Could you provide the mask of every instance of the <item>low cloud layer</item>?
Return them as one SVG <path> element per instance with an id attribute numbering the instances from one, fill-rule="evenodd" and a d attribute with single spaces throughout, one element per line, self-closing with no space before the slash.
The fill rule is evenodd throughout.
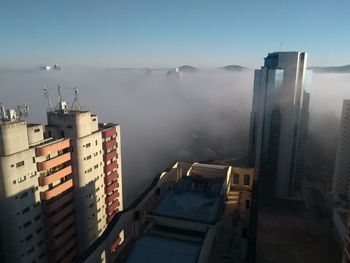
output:
<path id="1" fill-rule="evenodd" d="M 201 160 L 214 159 L 226 159 L 245 155 L 247 151 L 253 80 L 253 72 L 249 71 L 237 73 L 218 70 L 211 70 L 185 74 L 180 79 L 175 75 L 166 76 L 166 71 L 157 70 L 149 74 L 139 70 L 100 70 L 84 68 L 66 68 L 61 71 L 0 71 L 0 102 L 7 106 L 12 106 L 25 102 L 30 106 L 30 115 L 27 121 L 45 123 L 47 104 L 43 94 L 43 85 L 48 86 L 51 98 L 57 99 L 57 84 L 63 85 L 62 92 L 65 99 L 71 103 L 73 99 L 73 88 L 76 84 L 79 88 L 80 104 L 99 116 L 101 122 L 116 122 L 122 124 L 122 145 L 125 199 L 128 205 L 142 190 L 143 186 L 175 159 Z M 328 153 L 328 162 L 331 163 L 329 155 L 333 154 L 337 128 L 337 121 L 340 115 L 342 100 L 350 97 L 350 89 L 347 85 L 350 80 L 350 75 L 314 74 L 310 110 L 310 135 L 312 142 L 308 153 L 312 163 L 326 157 L 310 157 L 316 148 Z M 333 129 L 327 127 L 331 122 Z"/>

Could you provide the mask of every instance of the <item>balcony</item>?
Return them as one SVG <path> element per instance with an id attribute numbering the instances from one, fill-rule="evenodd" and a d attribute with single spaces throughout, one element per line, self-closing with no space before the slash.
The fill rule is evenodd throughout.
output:
<path id="1" fill-rule="evenodd" d="M 115 162 L 114 162 L 110 163 L 111 164 L 105 166 L 104 169 L 104 173 L 106 174 L 113 171 L 113 170 L 118 168 L 118 164 Z"/>
<path id="2" fill-rule="evenodd" d="M 117 179 L 118 179 L 119 175 L 118 175 L 117 171 L 115 171 L 110 174 L 105 176 L 105 182 L 107 185 L 111 183 Z"/>
<path id="3" fill-rule="evenodd" d="M 72 173 L 72 168 L 73 167 L 69 166 L 62 169 L 47 176 L 40 177 L 39 180 L 39 184 L 40 186 L 44 186 L 55 182 L 68 175 Z"/>
<path id="4" fill-rule="evenodd" d="M 120 204 L 118 201 L 116 201 L 110 205 L 106 206 L 108 207 L 106 208 L 107 212 L 108 215 L 113 213 L 113 212 L 119 208 Z"/>
<path id="5" fill-rule="evenodd" d="M 69 242 L 72 239 L 74 239 L 73 235 L 75 234 L 75 228 L 74 226 L 68 230 L 62 235 L 59 237 L 52 240 L 48 244 L 49 249 L 51 250 L 56 249 L 63 245 L 65 242 Z"/>
<path id="6" fill-rule="evenodd" d="M 64 247 L 60 248 L 54 256 L 54 258 L 53 256 L 54 261 L 58 262 L 62 262 L 59 260 L 70 250 L 74 247 L 76 246 L 76 240 L 74 239 L 73 239 L 69 240 L 69 241 L 65 243 Z"/>
<path id="7" fill-rule="evenodd" d="M 111 251 L 112 253 L 115 252 L 119 245 L 121 241 L 121 239 L 119 236 L 112 245 L 111 247 Z"/>
<path id="8" fill-rule="evenodd" d="M 36 155 L 37 157 L 42 156 L 48 155 L 52 153 L 54 153 L 67 148 L 70 147 L 70 139 L 66 139 L 62 140 L 48 144 L 42 145 L 44 146 L 39 146 L 35 149 Z"/>
<path id="9" fill-rule="evenodd" d="M 120 210 L 118 209 L 111 214 L 112 215 L 107 216 L 107 224 L 109 224 L 112 220 L 114 216 L 114 215 Z"/>
<path id="10" fill-rule="evenodd" d="M 42 206 L 43 212 L 46 213 L 50 213 L 62 206 L 66 203 L 72 200 L 74 196 L 73 193 L 74 192 L 69 192 L 64 195 L 60 197 L 56 200 L 49 204 L 46 204 Z"/>
<path id="11" fill-rule="evenodd" d="M 54 237 L 63 232 L 67 229 L 72 227 L 73 226 L 74 228 L 74 217 L 73 215 L 67 218 L 57 226 L 54 227 L 49 230 L 47 230 L 47 237 L 50 239 L 54 239 Z"/>
<path id="12" fill-rule="evenodd" d="M 75 262 L 74 260 L 77 256 L 77 250 L 75 247 L 74 249 L 67 253 L 64 257 L 60 262 L 61 263 L 68 263 Z"/>
<path id="13" fill-rule="evenodd" d="M 62 155 L 60 155 L 54 158 L 50 159 L 46 161 L 37 163 L 37 166 L 39 171 L 52 169 L 52 168 L 64 163 L 70 160 L 71 160 L 71 156 L 70 152 L 69 152 Z"/>
<path id="14" fill-rule="evenodd" d="M 69 214 L 74 211 L 74 204 L 72 203 L 66 207 L 64 208 L 56 214 L 54 216 L 48 217 L 45 218 L 45 224 L 47 225 L 51 225 L 60 223 L 63 219 L 63 218 Z"/>
<path id="15" fill-rule="evenodd" d="M 112 202 L 119 197 L 119 193 L 120 192 L 116 191 L 111 195 L 106 197 L 106 203 L 107 205 Z"/>
<path id="16" fill-rule="evenodd" d="M 106 142 L 103 142 L 102 144 L 102 148 L 105 149 L 111 148 L 118 145 L 117 144 L 117 143 L 115 139 L 113 139 Z"/>
<path id="17" fill-rule="evenodd" d="M 118 188 L 119 186 L 118 182 L 113 182 L 115 183 L 110 184 L 112 185 L 106 186 L 106 192 L 107 194 L 112 192 Z"/>
<path id="18" fill-rule="evenodd" d="M 42 200 L 49 200 L 54 197 L 62 193 L 67 190 L 73 186 L 73 181 L 74 180 L 70 179 L 62 183 L 51 189 L 40 193 L 41 199 Z"/>
<path id="19" fill-rule="evenodd" d="M 113 127 L 107 130 L 102 131 L 102 138 L 105 138 L 110 137 L 114 135 L 116 135 L 116 129 L 117 128 Z"/>
<path id="20" fill-rule="evenodd" d="M 112 151 L 103 155 L 103 159 L 105 163 L 106 162 L 113 159 L 115 156 L 117 159 L 117 154 L 115 150 Z"/>

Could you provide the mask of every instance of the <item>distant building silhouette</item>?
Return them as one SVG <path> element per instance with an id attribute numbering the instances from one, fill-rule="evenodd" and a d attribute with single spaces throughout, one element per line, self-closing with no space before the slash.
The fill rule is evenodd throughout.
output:
<path id="1" fill-rule="evenodd" d="M 334 171 L 333 178 L 332 191 L 334 195 L 335 200 L 350 200 L 350 185 L 349 187 L 350 179 L 350 100 L 344 100 L 343 104 L 341 120 L 336 154 L 336 158 Z"/>
<path id="2" fill-rule="evenodd" d="M 308 110 L 310 97 L 311 75 L 311 71 L 307 71 L 307 54 L 302 52 L 276 52 L 274 53 L 269 53 L 265 60 L 264 66 L 259 70 L 255 70 L 252 109 L 250 127 L 249 153 L 248 158 L 249 165 L 261 170 L 262 173 L 269 182 L 272 194 L 278 197 L 286 197 L 295 194 L 295 191 L 301 188 L 303 177 L 304 151 L 308 124 L 309 114 Z"/>

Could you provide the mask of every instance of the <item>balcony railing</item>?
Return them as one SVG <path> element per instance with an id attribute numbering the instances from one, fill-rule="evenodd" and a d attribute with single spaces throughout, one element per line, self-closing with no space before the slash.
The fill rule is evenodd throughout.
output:
<path id="1" fill-rule="evenodd" d="M 41 197 L 41 200 L 48 200 L 62 193 L 67 190 L 73 186 L 73 181 L 74 180 L 70 179 L 64 182 L 65 183 L 60 184 L 53 188 L 44 192 L 42 192 L 40 193 Z"/>
<path id="2" fill-rule="evenodd" d="M 67 218 L 62 222 L 58 225 L 53 228 L 47 230 L 47 236 L 49 239 L 53 239 L 56 236 L 61 233 L 65 230 L 69 228 L 71 228 L 72 223 L 74 227 L 74 218 L 73 214 L 72 216 Z"/>
<path id="3" fill-rule="evenodd" d="M 112 192 L 119 187 L 119 186 L 118 182 L 115 182 L 110 185 L 106 187 L 106 193 L 110 193 Z"/>
<path id="4" fill-rule="evenodd" d="M 116 135 L 116 129 L 117 128 L 113 127 L 107 130 L 102 131 L 102 138 L 105 138 L 110 137 L 114 135 Z"/>
<path id="5" fill-rule="evenodd" d="M 52 225 L 60 223 L 63 219 L 64 218 L 69 214 L 74 211 L 74 205 L 72 202 L 71 204 L 64 208 L 60 211 L 54 216 L 46 218 L 45 223 L 48 225 Z"/>
<path id="6" fill-rule="evenodd" d="M 115 171 L 110 174 L 105 176 L 105 182 L 107 185 L 114 181 L 118 179 L 119 175 L 118 175 L 117 171 Z"/>
<path id="7" fill-rule="evenodd" d="M 112 202 L 117 198 L 119 197 L 119 193 L 120 192 L 116 191 L 111 195 L 106 197 L 106 204 L 108 204 Z"/>
<path id="8" fill-rule="evenodd" d="M 117 143 L 115 139 L 113 139 L 106 142 L 103 142 L 102 145 L 103 149 L 106 149 L 111 148 L 118 145 L 117 144 Z"/>
<path id="9" fill-rule="evenodd" d="M 103 157 L 104 162 L 106 162 L 113 159 L 114 157 L 118 158 L 117 155 L 116 151 L 111 151 L 111 152 L 104 154 Z"/>
<path id="10" fill-rule="evenodd" d="M 71 160 L 71 154 L 72 153 L 68 152 L 64 154 L 63 154 L 48 160 L 41 162 L 37 163 L 37 166 L 39 171 L 52 169 L 54 167 L 59 166 L 59 165 L 64 163 L 70 160 Z"/>
<path id="11" fill-rule="evenodd" d="M 60 170 L 49 175 L 40 177 L 39 180 L 39 184 L 40 186 L 44 186 L 55 182 L 68 175 L 72 173 L 72 167 L 70 166 L 68 166 Z"/>
<path id="12" fill-rule="evenodd" d="M 111 164 L 105 166 L 104 169 L 105 174 L 106 174 L 113 171 L 113 170 L 118 168 L 118 164 L 115 162 L 114 162 L 110 163 Z"/>
<path id="13" fill-rule="evenodd" d="M 40 146 L 38 146 L 35 150 L 37 158 L 39 156 L 43 156 L 51 154 L 67 148 L 70 147 L 70 139 L 64 139 L 59 141 L 46 145 Z"/>
<path id="14" fill-rule="evenodd" d="M 44 204 L 42 207 L 44 213 L 50 213 L 62 206 L 66 203 L 72 200 L 74 196 L 73 193 L 74 192 L 69 192 L 60 197 L 56 200 L 55 199 L 52 203 Z"/>

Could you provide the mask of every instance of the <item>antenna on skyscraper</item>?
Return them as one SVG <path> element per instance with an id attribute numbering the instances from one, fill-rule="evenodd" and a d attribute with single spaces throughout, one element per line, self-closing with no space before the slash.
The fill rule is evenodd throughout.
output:
<path id="1" fill-rule="evenodd" d="M 74 88 L 74 100 L 72 104 L 71 110 L 80 111 L 80 107 L 81 109 L 79 102 L 79 95 L 78 88 L 76 85 Z"/>
<path id="2" fill-rule="evenodd" d="M 59 84 L 57 85 L 58 93 L 59 103 L 63 102 L 62 101 L 61 88 L 61 86 Z"/>
<path id="3" fill-rule="evenodd" d="M 280 44 L 280 51 L 282 51 L 283 43 L 282 41 Z"/>
<path id="4" fill-rule="evenodd" d="M 53 111 L 54 111 L 54 109 L 51 99 L 49 95 L 48 89 L 45 85 L 43 89 L 44 91 L 43 90 L 44 94 L 44 95 L 47 101 L 47 110 L 48 112 Z"/>

